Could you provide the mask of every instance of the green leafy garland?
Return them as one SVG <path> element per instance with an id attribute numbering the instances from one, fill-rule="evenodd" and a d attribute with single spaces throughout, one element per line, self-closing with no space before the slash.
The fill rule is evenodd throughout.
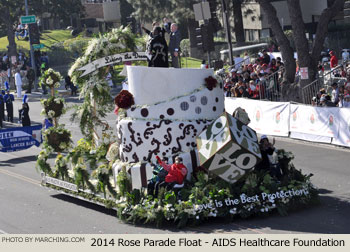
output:
<path id="1" fill-rule="evenodd" d="M 110 66 L 100 68 L 93 73 L 86 76 L 80 77 L 81 73 L 78 69 L 97 59 L 119 53 L 134 51 L 137 49 L 138 40 L 128 27 L 126 28 L 121 27 L 110 32 L 95 39 L 91 40 L 83 56 L 77 59 L 73 66 L 70 69 L 68 74 L 71 76 L 73 82 L 79 86 L 80 90 L 80 96 L 83 100 L 83 104 L 79 106 L 75 106 L 75 111 L 72 115 L 71 120 L 78 122 L 82 133 L 87 141 L 93 142 L 97 127 L 107 128 L 109 127 L 108 123 L 101 120 L 100 118 L 104 118 L 108 112 L 113 111 L 113 99 L 110 94 L 110 88 L 107 83 L 106 79 Z"/>
<path id="2" fill-rule="evenodd" d="M 69 150 L 72 144 L 70 131 L 64 128 L 64 125 L 59 125 L 58 120 L 61 115 L 65 113 L 65 101 L 61 98 L 55 97 L 55 88 L 59 88 L 62 77 L 59 72 L 57 72 L 50 68 L 43 73 L 40 79 L 41 85 L 47 85 L 50 89 L 50 97 L 47 99 L 42 99 L 40 104 L 44 107 L 41 114 L 46 115 L 46 118 L 51 118 L 54 126 L 43 130 L 43 148 L 38 157 L 36 167 L 45 173 L 56 178 L 61 177 L 62 179 L 69 178 L 68 171 L 67 160 L 59 153 Z M 54 152 L 58 153 L 55 163 L 55 172 L 53 172 L 50 166 L 47 162 L 49 155 Z"/>

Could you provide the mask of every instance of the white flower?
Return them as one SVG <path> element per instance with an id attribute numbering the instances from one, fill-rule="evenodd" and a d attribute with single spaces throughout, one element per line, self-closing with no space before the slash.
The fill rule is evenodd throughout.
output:
<path id="1" fill-rule="evenodd" d="M 197 214 L 196 219 L 198 220 L 200 218 Z"/>
<path id="2" fill-rule="evenodd" d="M 263 207 L 260 211 L 263 212 L 265 211 Z"/>
<path id="3" fill-rule="evenodd" d="M 53 84 L 53 81 L 51 77 L 50 77 L 46 79 L 46 84 L 51 85 Z"/>
<path id="4" fill-rule="evenodd" d="M 228 211 L 232 214 L 235 214 L 236 212 L 235 207 L 234 209 L 230 209 L 230 211 Z"/>
<path id="5" fill-rule="evenodd" d="M 51 110 L 48 112 L 48 116 L 50 117 L 54 117 L 55 115 L 55 111 Z"/>
<path id="6" fill-rule="evenodd" d="M 59 143 L 61 144 L 59 145 L 60 149 L 64 149 L 68 146 L 67 145 L 65 142 L 61 142 L 63 143 Z"/>
<path id="7" fill-rule="evenodd" d="M 56 82 L 54 85 L 55 88 L 59 88 L 61 86 L 60 82 Z"/>
<path id="8" fill-rule="evenodd" d="M 90 150 L 89 154 L 93 155 L 96 154 L 97 151 L 95 150 Z"/>

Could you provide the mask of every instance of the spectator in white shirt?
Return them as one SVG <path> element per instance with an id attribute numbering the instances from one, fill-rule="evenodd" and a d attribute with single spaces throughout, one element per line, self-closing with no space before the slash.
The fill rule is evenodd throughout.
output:
<path id="1" fill-rule="evenodd" d="M 22 79 L 20 74 L 20 70 L 18 69 L 16 70 L 15 79 L 15 83 L 17 91 L 17 98 L 21 98 L 22 96 L 21 97 L 22 87 Z"/>

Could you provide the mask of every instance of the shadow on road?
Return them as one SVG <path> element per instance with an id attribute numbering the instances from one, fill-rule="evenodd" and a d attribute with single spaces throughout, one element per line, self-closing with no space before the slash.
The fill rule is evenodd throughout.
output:
<path id="1" fill-rule="evenodd" d="M 3 166 L 7 165 L 8 166 L 15 166 L 13 165 L 18 164 L 26 162 L 35 162 L 37 159 L 37 155 L 29 155 L 31 156 L 18 157 L 10 159 L 4 161 L 0 161 L 0 165 Z"/>

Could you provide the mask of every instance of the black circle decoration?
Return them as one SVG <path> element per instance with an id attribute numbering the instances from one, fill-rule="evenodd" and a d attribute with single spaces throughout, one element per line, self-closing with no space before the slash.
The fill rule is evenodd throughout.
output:
<path id="1" fill-rule="evenodd" d="M 195 102 L 196 101 L 196 97 L 197 96 L 194 95 L 190 96 L 190 100 L 191 102 Z"/>
<path id="2" fill-rule="evenodd" d="M 217 122 L 215 125 L 216 128 L 221 129 L 223 125 L 222 124 L 221 122 Z"/>
<path id="3" fill-rule="evenodd" d="M 204 95 L 201 99 L 201 104 L 203 105 L 207 105 L 208 101 L 208 98 L 205 96 Z"/>
<path id="4" fill-rule="evenodd" d="M 172 116 L 175 112 L 173 108 L 169 108 L 167 111 L 167 114 L 170 116 Z"/>
<path id="5" fill-rule="evenodd" d="M 215 99 L 216 102 L 219 102 L 219 98 L 217 96 Z"/>
<path id="6" fill-rule="evenodd" d="M 196 107 L 195 110 L 196 113 L 199 114 L 201 113 L 201 108 L 200 107 Z"/>
<path id="7" fill-rule="evenodd" d="M 182 102 L 180 105 L 181 110 L 183 111 L 187 111 L 189 109 L 189 105 L 188 102 Z"/>
<path id="8" fill-rule="evenodd" d="M 131 111 L 134 111 L 136 108 L 137 107 L 131 107 Z"/>
<path id="9" fill-rule="evenodd" d="M 216 111 L 216 107 L 214 105 L 213 109 L 214 113 Z"/>
<path id="10" fill-rule="evenodd" d="M 164 119 L 164 115 L 160 115 L 160 119 Z"/>
<path id="11" fill-rule="evenodd" d="M 143 108 L 142 110 L 141 108 L 141 114 L 143 117 L 147 117 L 149 113 L 147 108 Z"/>

